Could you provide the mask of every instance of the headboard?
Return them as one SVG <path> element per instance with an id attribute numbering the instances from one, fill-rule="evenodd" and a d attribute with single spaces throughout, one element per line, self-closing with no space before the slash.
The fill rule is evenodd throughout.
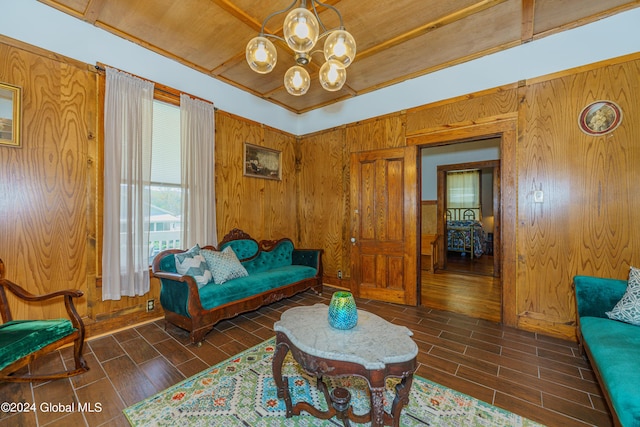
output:
<path id="1" fill-rule="evenodd" d="M 455 221 L 466 220 L 481 221 L 481 208 L 477 207 L 478 208 L 447 208 L 446 213 L 446 221 Z"/>

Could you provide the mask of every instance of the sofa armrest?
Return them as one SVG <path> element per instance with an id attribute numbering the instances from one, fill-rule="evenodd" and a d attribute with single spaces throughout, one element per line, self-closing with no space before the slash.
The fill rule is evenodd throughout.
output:
<path id="1" fill-rule="evenodd" d="M 175 273 L 161 271 L 157 271 L 153 273 L 155 277 L 159 278 L 162 286 L 160 296 L 160 300 L 162 307 L 176 313 L 189 317 L 191 317 L 189 307 L 190 304 L 200 305 L 198 286 L 194 278 L 188 275 L 182 275 Z"/>
<path id="2" fill-rule="evenodd" d="M 315 268 L 318 272 L 318 276 L 322 276 L 322 257 L 323 249 L 294 249 L 292 253 L 292 265 L 303 265 Z"/>
<path id="3" fill-rule="evenodd" d="M 605 312 L 610 311 L 623 296 L 627 287 L 627 281 L 623 280 L 607 278 L 602 278 L 590 276 L 574 276 L 574 286 L 577 305 L 578 318 L 586 316 L 607 318 Z"/>

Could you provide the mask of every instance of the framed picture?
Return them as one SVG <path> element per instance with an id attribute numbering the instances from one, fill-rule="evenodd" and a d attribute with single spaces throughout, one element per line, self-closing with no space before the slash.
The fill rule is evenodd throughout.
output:
<path id="1" fill-rule="evenodd" d="M 244 176 L 277 180 L 281 180 L 281 152 L 276 150 L 245 143 L 244 146 Z"/>
<path id="2" fill-rule="evenodd" d="M 596 101 L 586 106 L 581 112 L 579 116 L 579 125 L 582 131 L 589 135 L 602 135 L 613 131 L 619 126 L 622 120 L 622 111 L 618 105 L 611 101 Z"/>
<path id="3" fill-rule="evenodd" d="M 5 145 L 15 147 L 20 147 L 21 143 L 20 138 L 20 133 L 21 125 L 20 121 L 21 113 L 21 88 L 19 87 L 3 83 L 0 83 L 0 145 Z"/>

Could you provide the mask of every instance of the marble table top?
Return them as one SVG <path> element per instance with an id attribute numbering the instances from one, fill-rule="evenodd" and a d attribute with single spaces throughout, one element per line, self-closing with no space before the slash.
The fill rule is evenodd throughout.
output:
<path id="1" fill-rule="evenodd" d="M 384 369 L 386 364 L 404 362 L 416 357 L 418 350 L 416 343 L 410 338 L 413 334 L 408 328 L 390 323 L 376 315 L 362 310 L 358 310 L 358 323 L 354 328 L 347 330 L 341 330 L 331 327 L 328 322 L 328 306 L 324 304 L 316 304 L 312 306 L 304 306 L 291 308 L 283 313 L 280 320 L 274 324 L 274 330 L 284 333 L 297 348 L 310 355 L 327 359 L 357 363 L 370 370 Z"/>

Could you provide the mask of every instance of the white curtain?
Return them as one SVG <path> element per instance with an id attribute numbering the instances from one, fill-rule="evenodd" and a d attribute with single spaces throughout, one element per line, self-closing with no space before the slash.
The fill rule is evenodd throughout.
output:
<path id="1" fill-rule="evenodd" d="M 480 170 L 466 170 L 462 171 L 447 172 L 447 207 L 454 208 L 476 208 L 480 207 Z"/>
<path id="2" fill-rule="evenodd" d="M 180 100 L 181 116 L 181 147 L 182 169 L 182 245 L 186 249 L 198 243 L 202 245 L 207 244 L 218 245 L 216 224 L 214 152 L 215 144 L 215 121 L 213 104 L 199 100 L 194 99 L 182 93 Z"/>
<path id="3" fill-rule="evenodd" d="M 104 167 L 104 198 L 102 280 L 102 300 L 118 300 L 123 296 L 132 296 L 143 295 L 149 291 L 149 203 L 151 160 L 152 124 L 154 84 L 114 69 L 106 68 Z"/>

